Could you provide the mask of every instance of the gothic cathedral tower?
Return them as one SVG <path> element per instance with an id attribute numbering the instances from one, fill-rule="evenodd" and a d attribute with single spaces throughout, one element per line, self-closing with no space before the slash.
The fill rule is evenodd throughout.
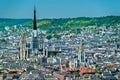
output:
<path id="1" fill-rule="evenodd" d="M 39 46 L 38 41 L 38 35 L 37 31 L 36 18 L 36 8 L 34 8 L 34 22 L 33 31 L 32 42 L 32 46 L 33 52 L 37 52 L 35 51 L 38 50 L 38 44 Z"/>
<path id="2" fill-rule="evenodd" d="M 21 35 L 20 46 L 20 50 L 19 59 L 21 60 L 25 60 L 27 58 L 27 54 L 26 41 L 26 37 L 24 32 L 22 32 Z"/>

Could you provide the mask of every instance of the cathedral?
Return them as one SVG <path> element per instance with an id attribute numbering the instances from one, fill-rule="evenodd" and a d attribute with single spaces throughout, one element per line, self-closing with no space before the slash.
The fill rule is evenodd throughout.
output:
<path id="1" fill-rule="evenodd" d="M 33 24 L 34 24 L 32 32 L 32 38 L 31 43 L 29 48 L 25 45 L 27 44 L 26 39 L 25 32 L 22 32 L 21 36 L 20 45 L 20 50 L 19 59 L 22 60 L 32 57 L 40 55 L 44 55 L 46 50 L 43 49 L 45 49 L 44 46 L 44 38 L 42 34 L 41 36 L 42 33 L 39 34 L 41 35 L 38 35 L 37 25 L 36 14 L 36 8 L 34 8 L 34 19 Z"/>
<path id="2" fill-rule="evenodd" d="M 25 32 L 22 32 L 20 43 L 20 50 L 19 59 L 21 60 L 25 60 L 29 58 L 34 59 L 35 58 L 42 57 L 46 57 L 44 58 L 50 57 L 51 54 L 57 55 L 55 54 L 62 52 L 58 50 L 56 52 L 55 47 L 55 46 L 50 47 L 50 46 L 47 45 L 46 47 L 44 40 L 45 39 L 45 35 L 41 32 L 39 32 L 41 31 L 37 29 L 37 25 L 36 12 L 36 8 L 34 8 L 34 17 L 33 22 L 32 37 L 31 35 L 32 38 L 30 42 L 30 47 L 27 46 L 28 44 L 26 40 L 27 40 L 26 37 Z"/>

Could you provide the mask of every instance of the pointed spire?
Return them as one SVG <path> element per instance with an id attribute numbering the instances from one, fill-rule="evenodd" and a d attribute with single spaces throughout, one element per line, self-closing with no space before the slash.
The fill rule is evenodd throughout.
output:
<path id="1" fill-rule="evenodd" d="M 36 6 L 34 4 L 34 12 L 36 12 Z"/>
<path id="2" fill-rule="evenodd" d="M 36 7 L 34 5 L 34 25 L 33 29 L 36 30 L 37 30 L 36 21 Z"/>

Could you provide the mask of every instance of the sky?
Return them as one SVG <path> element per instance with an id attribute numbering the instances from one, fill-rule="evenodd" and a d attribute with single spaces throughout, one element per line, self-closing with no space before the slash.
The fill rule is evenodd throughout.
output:
<path id="1" fill-rule="evenodd" d="M 34 5 L 36 5 L 37 14 L 37 18 L 39 19 L 48 18 L 65 18 L 82 17 L 94 17 L 109 16 L 111 15 L 120 16 L 120 0 L 0 0 L 0 18 L 28 18 L 32 19 L 33 17 L 33 13 Z"/>

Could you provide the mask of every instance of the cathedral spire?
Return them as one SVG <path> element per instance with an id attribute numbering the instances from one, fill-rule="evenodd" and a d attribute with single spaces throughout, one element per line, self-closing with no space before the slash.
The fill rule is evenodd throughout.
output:
<path id="1" fill-rule="evenodd" d="M 36 30 L 37 30 L 36 21 L 36 7 L 34 5 L 34 25 L 33 29 Z"/>
<path id="2" fill-rule="evenodd" d="M 34 20 L 33 25 L 34 23 L 33 28 L 33 46 L 32 44 L 33 48 L 34 49 L 38 49 L 38 41 L 37 36 L 38 38 L 37 33 L 37 29 L 36 16 L 36 8 L 34 6 Z"/>

